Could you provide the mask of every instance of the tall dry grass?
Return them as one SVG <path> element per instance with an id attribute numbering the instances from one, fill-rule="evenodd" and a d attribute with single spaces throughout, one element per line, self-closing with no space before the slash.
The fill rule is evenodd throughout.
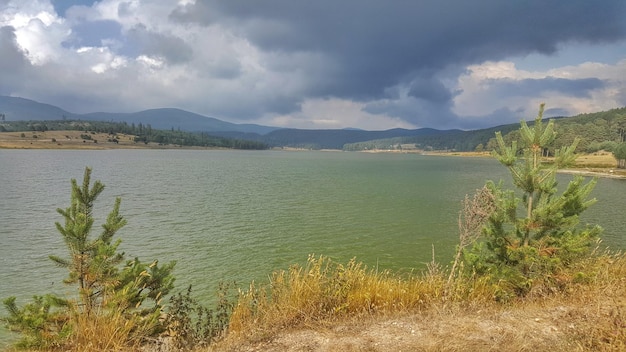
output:
<path id="1" fill-rule="evenodd" d="M 229 329 L 231 333 L 248 332 L 254 330 L 270 331 L 292 326 L 332 321 L 347 316 L 380 313 L 398 313 L 425 309 L 435 304 L 466 300 L 490 300 L 493 296 L 492 287 L 484 280 L 473 280 L 471 285 L 455 283 L 446 291 L 446 274 L 437 268 L 426 272 L 401 275 L 388 271 L 380 271 L 369 269 L 361 263 L 352 260 L 346 264 L 334 263 L 329 258 L 309 256 L 306 266 L 295 265 L 285 271 L 279 271 L 272 273 L 268 286 L 258 287 L 251 283 L 248 290 L 240 291 L 238 302 L 231 316 Z"/>
<path id="2" fill-rule="evenodd" d="M 250 350 L 263 350 L 264 343 L 285 332 L 297 330 L 322 331 L 347 331 L 358 337 L 359 325 L 379 320 L 400 322 L 398 326 L 410 324 L 421 332 L 419 339 L 409 335 L 393 340 L 405 345 L 391 346 L 389 334 L 398 330 L 384 331 L 379 337 L 391 348 L 418 348 L 424 351 L 478 351 L 487 348 L 505 351 L 542 350 L 565 351 L 626 351 L 626 255 L 605 253 L 581 261 L 545 281 L 537 281 L 527 296 L 503 303 L 494 300 L 499 286 L 484 277 L 474 277 L 461 266 L 458 276 L 448 285 L 448 272 L 432 262 L 425 271 L 402 275 L 393 272 L 370 269 L 353 259 L 346 264 L 336 263 L 323 256 L 310 256 L 304 266 L 297 265 L 272 273 L 268 284 L 261 286 L 251 284 L 248 289 L 240 291 L 238 301 L 231 316 L 225 343 L 213 345 L 209 350 L 240 350 L 241 345 Z M 118 313 L 71 317 L 73 335 L 61 349 L 75 351 L 125 351 L 154 350 L 156 345 L 146 347 L 140 322 L 127 319 Z M 338 326 L 348 326 L 347 330 L 332 328 Z M 371 325 L 365 325 L 367 332 L 372 333 Z M 391 325 L 377 324 L 375 329 Z"/>
<path id="3" fill-rule="evenodd" d="M 140 329 L 136 321 L 127 319 L 118 313 L 112 313 L 110 314 L 74 315 L 71 320 L 73 327 L 73 332 L 67 342 L 65 347 L 75 351 L 95 352 L 98 351 L 135 351 L 140 349 L 142 342 L 139 336 L 141 336 Z"/>
<path id="4" fill-rule="evenodd" d="M 327 258 L 310 256 L 305 266 L 293 266 L 288 270 L 275 272 L 266 286 L 258 287 L 253 284 L 246 290 L 240 292 L 239 300 L 231 317 L 226 350 L 236 350 L 237 343 L 249 344 L 255 341 L 265 341 L 291 330 L 328 330 L 324 328 L 345 324 L 361 316 L 362 320 L 414 316 L 413 320 L 420 321 L 422 316 L 433 322 L 433 333 L 439 339 L 433 343 L 433 350 L 450 350 L 443 346 L 467 346 L 467 339 L 492 340 L 492 335 L 477 336 L 476 326 L 500 316 L 497 320 L 510 326 L 498 326 L 511 340 L 494 346 L 508 351 L 527 350 L 532 346 L 559 351 L 626 351 L 626 255 L 606 253 L 586 259 L 554 276 L 533 283 L 533 288 L 528 295 L 503 303 L 495 300 L 499 285 L 484 277 L 475 277 L 461 270 L 460 274 L 449 286 L 446 271 L 431 265 L 427 271 L 402 276 L 386 271 L 378 273 L 353 260 L 346 264 L 334 263 Z M 546 322 L 546 329 L 554 329 L 554 333 L 537 333 L 537 321 Z M 428 331 L 430 322 L 419 328 Z"/>

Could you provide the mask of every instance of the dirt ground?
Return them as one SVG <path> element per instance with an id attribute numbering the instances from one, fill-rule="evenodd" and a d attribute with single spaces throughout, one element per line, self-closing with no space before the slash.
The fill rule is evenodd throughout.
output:
<path id="1" fill-rule="evenodd" d="M 269 337 L 249 340 L 233 338 L 214 346 L 210 351 L 294 351 L 429 351 L 580 351 L 607 350 L 624 351 L 626 347 L 610 341 L 602 348 L 586 341 L 585 334 L 594 334 L 589 327 L 594 324 L 594 320 L 615 318 L 616 310 L 624 308 L 623 303 L 618 307 L 611 304 L 604 306 L 593 304 L 586 307 L 565 305 L 553 302 L 544 306 L 535 306 L 510 309 L 503 307 L 498 310 L 491 309 L 466 311 L 462 309 L 453 309 L 422 314 L 409 314 L 393 317 L 362 317 L 358 320 L 344 322 L 325 327 L 321 326 L 282 331 Z"/>

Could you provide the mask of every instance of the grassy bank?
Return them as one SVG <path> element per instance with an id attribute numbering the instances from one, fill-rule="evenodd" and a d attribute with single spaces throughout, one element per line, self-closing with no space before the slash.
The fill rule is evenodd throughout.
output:
<path id="1" fill-rule="evenodd" d="M 556 281 L 549 279 L 537 281 L 528 295 L 505 302 L 494 300 L 499 286 L 483 279 L 467 277 L 447 286 L 444 272 L 432 265 L 423 273 L 400 277 L 390 272 L 375 272 L 353 261 L 345 265 L 333 264 L 324 258 L 310 258 L 307 266 L 274 273 L 268 286 L 258 288 L 253 286 L 242 292 L 232 316 L 228 336 L 206 351 L 376 351 L 401 350 L 426 351 L 529 351 L 533 350 L 558 351 L 623 351 L 626 346 L 626 256 L 605 254 L 585 260 L 569 270 L 558 273 Z"/>
<path id="2" fill-rule="evenodd" d="M 423 272 L 403 275 L 369 269 L 359 262 L 333 263 L 328 258 L 311 256 L 306 266 L 292 266 L 289 270 L 272 272 L 268 284 L 260 286 L 253 284 L 240 291 L 227 331 L 209 346 L 196 347 L 193 351 L 483 351 L 626 351 L 626 255 L 606 253 L 588 258 L 569 269 L 544 280 L 536 280 L 528 295 L 504 301 L 495 300 L 499 286 L 485 279 L 465 275 L 448 285 L 446 270 L 431 262 Z M 76 332 L 63 350 L 84 351 L 173 351 L 170 337 L 156 343 L 129 339 L 135 328 L 122 317 L 114 315 L 76 321 Z"/>

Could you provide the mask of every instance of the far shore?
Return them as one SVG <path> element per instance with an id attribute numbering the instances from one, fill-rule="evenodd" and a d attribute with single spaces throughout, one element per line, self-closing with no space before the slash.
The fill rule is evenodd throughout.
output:
<path id="1" fill-rule="evenodd" d="M 160 145 L 156 143 L 138 143 L 134 141 L 134 135 L 116 134 L 117 143 L 110 141 L 111 135 L 104 133 L 89 133 L 82 131 L 28 131 L 24 132 L 0 132 L 0 149 L 71 149 L 94 150 L 118 149 L 223 149 L 223 148 L 189 147 L 183 147 L 175 145 Z M 616 160 L 610 152 L 601 151 L 593 154 L 582 154 L 577 158 L 575 167 L 559 170 L 560 173 L 576 174 L 586 176 L 626 179 L 626 169 L 618 169 Z M 400 150 L 367 150 L 361 152 L 368 153 L 418 154 L 432 156 L 479 157 L 491 157 L 490 152 L 425 151 L 416 149 L 404 149 Z M 297 148 L 281 147 L 273 150 L 294 151 L 309 150 Z M 81 137 L 85 134 L 89 134 L 91 140 L 86 140 Z M 325 149 L 321 151 L 342 151 L 331 149 Z"/>

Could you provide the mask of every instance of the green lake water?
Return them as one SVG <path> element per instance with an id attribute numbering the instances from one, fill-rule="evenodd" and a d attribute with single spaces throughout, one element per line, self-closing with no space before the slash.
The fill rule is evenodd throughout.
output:
<path id="1" fill-rule="evenodd" d="M 129 224 L 117 233 L 123 241 L 120 247 L 130 259 L 136 256 L 143 260 L 177 261 L 175 272 L 178 290 L 193 284 L 195 295 L 210 296 L 220 281 L 233 282 L 244 288 L 253 280 L 263 282 L 273 270 L 286 268 L 292 263 L 304 263 L 309 254 L 324 255 L 343 263 L 354 257 L 372 268 L 406 271 L 423 268 L 435 248 L 436 260 L 445 265 L 451 261 L 457 238 L 457 218 L 464 196 L 481 187 L 487 179 L 508 179 L 508 172 L 491 158 L 434 157 L 411 154 L 378 154 L 331 152 L 157 150 L 0 150 L 0 264 L 0 298 L 16 295 L 21 302 L 35 294 L 50 292 L 71 293 L 61 282 L 66 273 L 52 264 L 47 255 L 65 255 L 62 241 L 53 224 L 62 220 L 56 209 L 68 207 L 70 196 L 70 178 L 82 179 L 85 166 L 93 167 L 92 180 L 102 180 L 106 187 L 96 204 L 97 225 L 101 224 L 117 196 L 122 198 L 121 212 Z M 593 195 L 600 201 L 584 214 L 583 222 L 598 223 L 605 227 L 604 244 L 614 249 L 626 249 L 624 223 L 626 180 L 600 179 Z M 560 175 L 561 189 L 571 176 Z"/>

